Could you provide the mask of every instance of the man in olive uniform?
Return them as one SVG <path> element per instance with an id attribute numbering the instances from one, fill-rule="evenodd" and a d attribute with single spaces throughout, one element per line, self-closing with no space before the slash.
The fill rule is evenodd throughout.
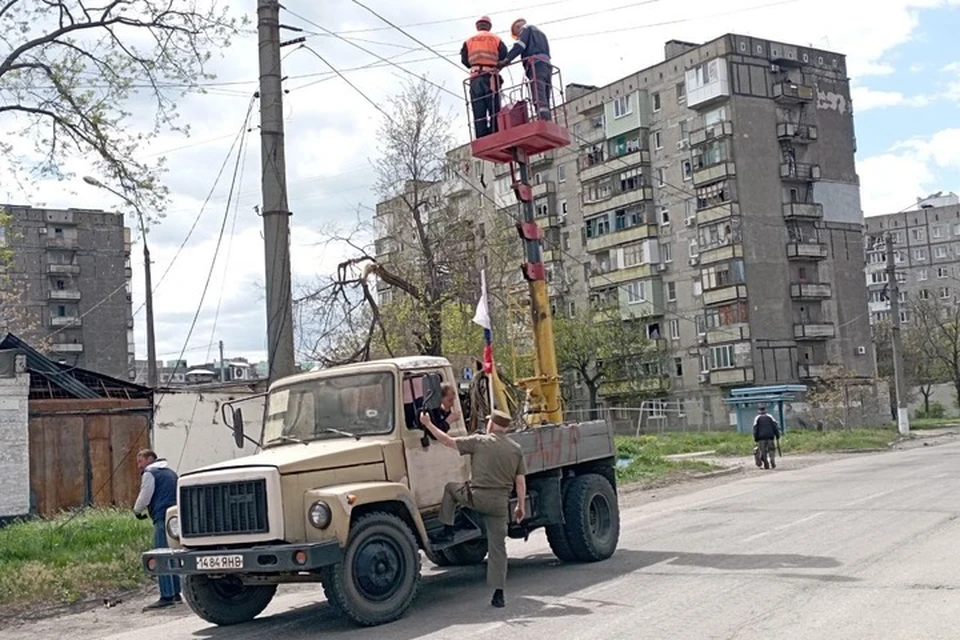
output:
<path id="1" fill-rule="evenodd" d="M 494 411 L 488 419 L 487 433 L 455 438 L 448 435 L 434 425 L 428 414 L 421 415 L 421 422 L 441 444 L 458 451 L 462 455 L 471 455 L 471 480 L 466 483 L 450 483 L 446 485 L 438 519 L 444 524 L 444 531 L 434 542 L 450 541 L 453 537 L 456 510 L 459 505 L 467 507 L 484 515 L 488 549 L 487 582 L 495 590 L 490 604 L 499 608 L 505 606 L 504 593 L 508 562 L 506 547 L 510 497 L 515 484 L 518 500 L 514 515 L 519 523 L 525 516 L 526 484 L 526 467 L 521 447 L 506 435 L 512 418 L 504 412 Z"/>

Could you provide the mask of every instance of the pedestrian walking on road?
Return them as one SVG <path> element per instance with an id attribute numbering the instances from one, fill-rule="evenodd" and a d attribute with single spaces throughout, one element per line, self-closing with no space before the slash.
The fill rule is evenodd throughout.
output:
<path id="1" fill-rule="evenodd" d="M 487 433 L 454 438 L 437 428 L 426 413 L 421 416 L 421 422 L 441 444 L 471 457 L 471 479 L 466 483 L 450 483 L 446 485 L 441 505 L 439 519 L 444 526 L 444 531 L 433 540 L 438 543 L 448 542 L 454 539 L 456 507 L 468 507 L 484 516 L 488 549 L 487 584 L 495 590 L 490 604 L 501 609 L 505 604 L 504 593 L 508 562 L 506 546 L 510 497 L 515 485 L 518 500 L 514 513 L 517 523 L 525 518 L 526 482 L 526 468 L 523 453 L 519 445 L 506 435 L 511 423 L 511 416 L 501 411 L 494 411 L 488 418 Z"/>
<path id="2" fill-rule="evenodd" d="M 141 489 L 134 506 L 134 511 L 138 518 L 144 519 L 150 517 L 154 526 L 154 548 L 168 548 L 165 517 L 169 507 L 176 506 L 178 474 L 169 467 L 166 459 L 159 459 L 153 450 L 143 450 L 137 454 L 137 464 L 141 474 Z M 163 575 L 158 578 L 160 594 L 159 600 L 147 606 L 143 610 L 163 609 L 182 602 L 180 579 L 178 576 Z"/>
<path id="3" fill-rule="evenodd" d="M 759 454 L 758 467 L 761 463 L 764 469 L 776 468 L 775 456 L 776 450 L 775 440 L 780 436 L 780 428 L 776 420 L 766 412 L 766 407 L 761 405 L 758 409 L 758 414 L 755 419 L 753 427 L 753 433 L 755 442 L 759 448 Z"/>

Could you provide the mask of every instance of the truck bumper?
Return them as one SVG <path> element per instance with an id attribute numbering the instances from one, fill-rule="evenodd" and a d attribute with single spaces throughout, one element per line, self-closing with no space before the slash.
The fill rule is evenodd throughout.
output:
<path id="1" fill-rule="evenodd" d="M 149 575 L 181 575 L 204 574 L 216 575 L 231 574 L 270 574 L 309 571 L 335 564 L 341 560 L 342 552 L 337 541 L 309 544 L 276 545 L 237 549 L 199 550 L 175 549 L 154 549 L 142 555 L 143 566 Z"/>

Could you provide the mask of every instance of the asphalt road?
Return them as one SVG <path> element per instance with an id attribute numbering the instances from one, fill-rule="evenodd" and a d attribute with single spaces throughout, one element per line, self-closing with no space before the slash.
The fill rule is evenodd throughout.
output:
<path id="1" fill-rule="evenodd" d="M 750 469 L 743 478 L 651 500 L 644 494 L 623 495 L 621 547 L 612 559 L 595 565 L 565 566 L 552 559 L 542 534 L 512 546 L 507 610 L 491 610 L 482 567 L 426 571 L 418 600 L 405 618 L 384 628 L 360 629 L 335 617 L 316 586 L 300 586 L 283 591 L 260 619 L 240 627 L 217 629 L 192 616 L 185 606 L 175 611 L 140 615 L 138 602 L 0 630 L 0 638 L 79 638 L 189 640 L 227 637 L 234 640 L 322 638 L 381 639 L 446 638 L 486 640 L 611 639 L 866 639 L 875 640 L 956 638 L 960 611 L 960 443 L 898 452 L 836 459 L 828 463 L 791 470 L 789 456 L 774 473 Z"/>

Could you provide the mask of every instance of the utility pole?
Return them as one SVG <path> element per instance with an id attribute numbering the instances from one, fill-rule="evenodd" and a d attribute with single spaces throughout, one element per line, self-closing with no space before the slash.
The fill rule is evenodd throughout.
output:
<path id="1" fill-rule="evenodd" d="M 892 319 L 892 354 L 894 369 L 895 389 L 897 405 L 897 420 L 898 430 L 901 435 L 909 434 L 909 414 L 906 404 L 906 394 L 902 358 L 901 327 L 899 291 L 895 261 L 895 254 L 892 235 L 888 232 L 885 237 L 888 284 L 888 294 Z"/>
<path id="2" fill-rule="evenodd" d="M 222 383 L 226 382 L 226 366 L 224 358 L 224 344 L 221 339 L 219 342 L 220 366 L 220 382 Z"/>
<path id="3" fill-rule="evenodd" d="M 289 227 L 291 214 L 287 202 L 283 123 L 283 94 L 280 47 L 279 0 L 258 0 L 259 70 L 259 90 L 261 125 L 261 145 L 263 217 L 265 252 L 265 285 L 266 289 L 269 381 L 295 372 L 291 286 L 291 271 Z"/>

